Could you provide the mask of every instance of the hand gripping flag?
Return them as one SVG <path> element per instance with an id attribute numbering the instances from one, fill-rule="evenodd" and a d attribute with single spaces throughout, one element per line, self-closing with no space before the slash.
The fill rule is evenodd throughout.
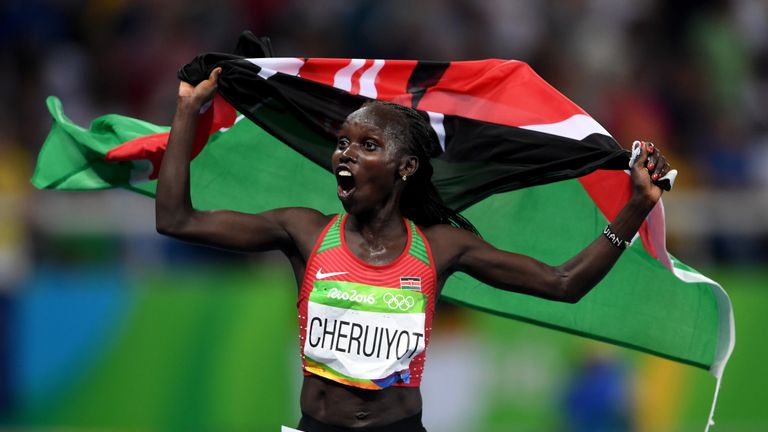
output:
<path id="1" fill-rule="evenodd" d="M 494 60 L 455 62 L 366 59 L 270 58 L 268 42 L 245 34 L 238 47 L 241 55 L 203 54 L 179 71 L 180 78 L 193 84 L 205 79 L 213 68 L 222 67 L 218 94 L 201 115 L 192 164 L 192 200 L 199 209 L 225 208 L 254 213 L 281 206 L 307 206 L 329 213 L 339 212 L 335 178 L 328 172 L 338 129 L 346 116 L 370 99 L 398 102 L 421 111 L 436 132 L 444 152 L 434 160 L 434 182 L 444 201 L 470 219 L 489 242 L 502 249 L 522 253 L 553 264 L 564 262 L 592 241 L 628 201 L 632 193 L 627 167 L 629 156 L 595 120 L 535 74 L 525 62 Z M 719 380 L 734 345 L 734 323 L 730 300 L 718 284 L 672 257 L 665 249 L 664 206 L 660 201 L 647 218 L 635 239 L 605 279 L 577 304 L 563 304 L 494 289 L 462 273 L 449 278 L 442 295 L 444 299 L 492 313 L 638 350 L 709 370 Z M 123 187 L 152 196 L 169 129 L 114 114 L 95 119 L 88 131 L 67 120 L 56 97 L 47 102 L 55 122 L 41 152 L 32 182 L 39 188 L 75 190 Z"/>

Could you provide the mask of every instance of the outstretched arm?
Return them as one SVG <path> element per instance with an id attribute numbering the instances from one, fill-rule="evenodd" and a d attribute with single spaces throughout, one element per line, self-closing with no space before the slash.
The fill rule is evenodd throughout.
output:
<path id="1" fill-rule="evenodd" d="M 277 209 L 258 214 L 249 214 L 225 210 L 207 211 L 198 211 L 193 208 L 190 193 L 190 161 L 199 112 L 202 106 L 211 99 L 216 91 L 218 77 L 222 70 L 218 68 L 212 71 L 208 79 L 195 86 L 181 81 L 178 94 L 177 106 L 167 147 L 159 173 L 156 200 L 156 228 L 160 233 L 189 241 L 232 250 L 253 251 L 279 249 L 287 252 L 295 250 L 297 232 L 320 221 L 322 215 L 314 210 L 299 208 Z"/>
<path id="2" fill-rule="evenodd" d="M 551 266 L 530 257 L 499 250 L 476 236 L 462 230 L 451 230 L 456 231 L 452 236 L 439 235 L 435 237 L 446 249 L 454 252 L 443 256 L 446 260 L 443 267 L 447 272 L 462 271 L 490 285 L 503 289 L 554 300 L 575 303 L 588 293 L 610 270 L 621 255 L 622 249 L 602 235 L 571 259 L 559 266 Z M 661 197 L 662 189 L 652 182 L 665 175 L 670 168 L 665 159 L 651 143 L 642 143 L 641 154 L 632 168 L 631 175 L 634 189 L 632 197 L 608 227 L 620 239 L 628 241 L 632 239 L 649 212 Z M 433 250 L 438 250 L 438 246 L 433 244 Z"/>

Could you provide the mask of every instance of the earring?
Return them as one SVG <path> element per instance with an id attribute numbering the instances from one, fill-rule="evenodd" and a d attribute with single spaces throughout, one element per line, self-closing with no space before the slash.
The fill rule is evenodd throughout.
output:
<path id="1" fill-rule="evenodd" d="M 407 181 L 407 176 L 405 175 L 403 175 L 402 178 L 403 181 Z"/>

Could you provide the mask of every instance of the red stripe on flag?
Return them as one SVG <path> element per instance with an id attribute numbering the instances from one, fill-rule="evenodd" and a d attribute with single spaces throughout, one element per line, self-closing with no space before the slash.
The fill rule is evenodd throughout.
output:
<path id="1" fill-rule="evenodd" d="M 149 177 L 154 180 L 158 176 L 161 163 L 167 144 L 169 132 L 165 132 L 139 137 L 124 143 L 112 149 L 105 155 L 105 159 L 111 161 L 148 160 L 153 164 L 153 170 Z M 195 139 L 192 150 L 193 159 L 201 152 L 211 135 L 223 128 L 231 127 L 234 123 L 236 118 L 236 111 L 220 94 L 216 94 L 209 108 L 199 116 Z"/>
<path id="2" fill-rule="evenodd" d="M 299 72 L 300 77 L 309 80 L 330 86 L 333 86 L 335 74 L 349 63 L 349 60 L 341 59 L 318 59 L 310 58 L 304 63 Z"/>
<path id="3" fill-rule="evenodd" d="M 169 132 L 165 132 L 140 137 L 126 142 L 112 149 L 106 153 L 105 159 L 112 162 L 136 160 L 149 160 L 152 164 L 153 170 L 149 177 L 151 179 L 157 178 L 162 158 L 168 142 Z"/>
<path id="4" fill-rule="evenodd" d="M 631 177 L 625 171 L 598 170 L 590 174 L 583 176 L 578 179 L 581 184 L 605 217 L 610 221 L 614 220 L 618 214 L 631 197 L 632 193 Z M 658 254 L 655 246 L 646 219 L 641 226 L 639 232 L 642 243 L 649 254 L 658 260 Z"/>
<path id="5" fill-rule="evenodd" d="M 588 114 L 539 77 L 526 63 L 517 61 L 487 60 L 483 61 L 452 62 L 436 85 L 427 90 L 418 107 L 419 109 L 467 117 L 483 121 L 516 127 L 560 122 L 576 114 Z"/>
<path id="6" fill-rule="evenodd" d="M 417 64 L 416 60 L 386 60 L 384 65 L 375 78 L 374 84 L 377 90 L 377 99 L 399 103 L 407 106 L 411 105 L 411 96 L 407 91 L 408 80 Z M 301 68 L 299 74 L 301 78 L 329 86 L 333 86 L 336 73 L 349 65 L 349 59 L 325 59 L 309 58 Z M 364 66 L 357 71 L 352 78 L 352 88 L 350 93 L 355 94 L 359 93 L 359 77 L 373 65 L 373 60 L 367 60 Z"/>
<path id="7" fill-rule="evenodd" d="M 378 93 L 377 99 L 398 103 L 407 106 L 411 106 L 411 94 L 407 93 L 407 87 L 408 81 L 418 62 L 412 60 L 398 61 L 387 60 L 375 80 L 375 85 L 377 89 Z"/>

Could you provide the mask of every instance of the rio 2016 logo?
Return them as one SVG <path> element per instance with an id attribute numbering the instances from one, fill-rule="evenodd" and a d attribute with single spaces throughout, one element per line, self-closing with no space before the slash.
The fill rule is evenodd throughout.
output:
<path id="1" fill-rule="evenodd" d="M 415 301 L 413 297 L 403 295 L 399 294 L 386 293 L 383 297 L 384 301 L 391 310 L 399 309 L 402 311 L 406 311 L 410 309 L 415 305 Z"/>
<path id="2" fill-rule="evenodd" d="M 342 291 L 337 288 L 333 287 L 328 292 L 326 296 L 333 299 L 350 301 L 358 303 L 366 303 L 372 305 L 376 302 L 373 293 L 366 295 L 362 293 L 358 293 L 356 290 L 352 289 L 348 291 Z"/>

